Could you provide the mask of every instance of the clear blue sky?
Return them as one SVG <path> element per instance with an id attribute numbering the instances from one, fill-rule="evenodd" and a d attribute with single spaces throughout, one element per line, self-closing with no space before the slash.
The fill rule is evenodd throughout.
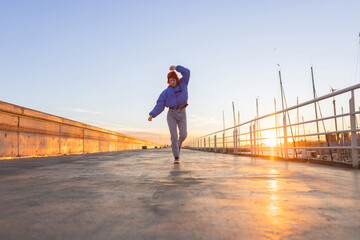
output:
<path id="1" fill-rule="evenodd" d="M 138 131 L 156 135 L 155 140 L 168 141 L 168 134 L 165 111 L 151 123 L 147 121 L 148 114 L 153 107 L 161 91 L 166 87 L 166 75 L 170 65 L 183 65 L 191 70 L 189 89 L 188 126 L 189 138 L 222 129 L 222 113 L 224 109 L 227 125 L 231 125 L 232 113 L 231 101 L 235 102 L 236 109 L 241 111 L 241 122 L 255 117 L 255 99 L 259 96 L 261 116 L 273 111 L 273 97 L 279 98 L 280 94 L 277 71 L 279 62 L 283 73 L 284 85 L 289 105 L 295 105 L 297 95 L 302 102 L 312 97 L 310 67 L 314 66 L 319 96 L 328 93 L 330 85 L 335 88 L 343 88 L 359 82 L 355 77 L 355 59 L 359 47 L 360 15 L 360 1 L 289 1 L 219 1 L 88 1 L 30 1 L 2 0 L 0 4 L 0 81 L 1 85 L 0 100 L 122 132 Z"/>

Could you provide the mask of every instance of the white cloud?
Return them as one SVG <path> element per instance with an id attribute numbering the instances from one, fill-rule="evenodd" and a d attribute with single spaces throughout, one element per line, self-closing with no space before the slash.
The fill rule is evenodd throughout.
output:
<path id="1" fill-rule="evenodd" d="M 102 114 L 102 112 L 93 111 L 79 108 L 58 108 L 61 110 L 72 111 L 70 112 L 85 113 L 98 114 Z"/>
<path id="2" fill-rule="evenodd" d="M 195 124 L 193 125 L 206 126 L 210 126 L 208 125 L 215 126 L 219 126 L 219 129 L 222 125 L 222 122 L 214 118 L 210 117 L 202 116 L 191 114 L 188 118 L 188 120 L 189 122 Z"/>

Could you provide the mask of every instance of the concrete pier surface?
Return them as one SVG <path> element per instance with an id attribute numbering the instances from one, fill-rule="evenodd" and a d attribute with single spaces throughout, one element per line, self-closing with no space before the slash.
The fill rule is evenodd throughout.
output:
<path id="1" fill-rule="evenodd" d="M 280 161 L 182 149 L 182 161 L 180 165 L 174 165 L 170 149 L 152 149 L 95 154 L 29 159 L 6 160 L 0 161 L 0 239 L 176 239 L 360 239 L 360 170 L 338 168 L 320 165 Z"/>

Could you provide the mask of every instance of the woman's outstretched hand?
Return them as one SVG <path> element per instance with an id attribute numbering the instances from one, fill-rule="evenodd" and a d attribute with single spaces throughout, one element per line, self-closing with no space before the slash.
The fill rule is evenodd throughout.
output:
<path id="1" fill-rule="evenodd" d="M 152 118 L 154 118 L 150 115 L 149 114 L 148 121 L 152 121 Z"/>
<path id="2" fill-rule="evenodd" d="M 169 70 L 174 71 L 172 70 L 176 70 L 176 66 L 170 66 Z"/>

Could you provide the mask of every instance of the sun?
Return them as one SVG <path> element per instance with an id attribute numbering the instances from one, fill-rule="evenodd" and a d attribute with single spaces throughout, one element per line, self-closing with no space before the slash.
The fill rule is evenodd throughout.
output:
<path id="1" fill-rule="evenodd" d="M 263 140 L 263 143 L 266 145 L 273 147 L 277 145 L 277 139 L 274 137 L 270 137 L 270 138 Z"/>

